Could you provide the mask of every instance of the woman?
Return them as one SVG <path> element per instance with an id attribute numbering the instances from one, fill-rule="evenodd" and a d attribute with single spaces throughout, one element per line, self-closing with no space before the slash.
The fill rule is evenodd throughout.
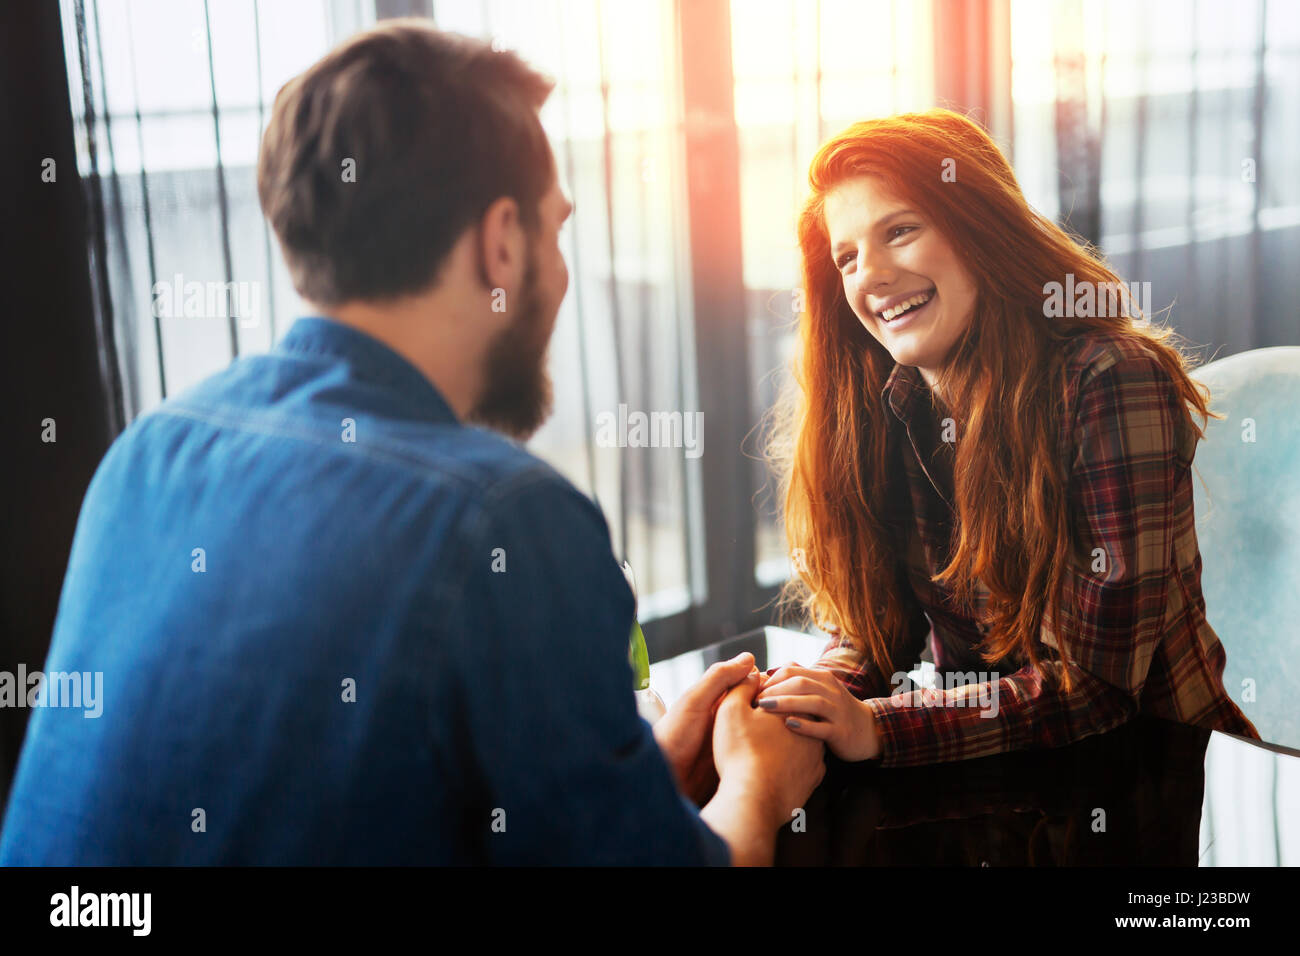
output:
<path id="1" fill-rule="evenodd" d="M 786 528 L 798 574 L 789 593 L 834 639 L 814 668 L 785 667 L 768 676 L 757 701 L 846 760 L 880 759 L 888 766 L 915 765 L 1065 743 L 1116 727 L 1140 712 L 1255 738 L 1259 734 L 1223 690 L 1224 650 L 1205 618 L 1194 524 L 1190 465 L 1201 429 L 1209 406 L 1166 330 L 1149 324 L 1106 264 L 1028 206 L 1005 158 L 978 125 L 949 110 L 857 123 L 821 147 L 810 168 L 811 195 L 798 222 L 806 297 L 793 387 L 780 406 L 772 449 L 782 480 Z M 950 676 L 941 692 L 903 691 L 906 671 L 917 665 L 932 623 L 935 670 Z"/>

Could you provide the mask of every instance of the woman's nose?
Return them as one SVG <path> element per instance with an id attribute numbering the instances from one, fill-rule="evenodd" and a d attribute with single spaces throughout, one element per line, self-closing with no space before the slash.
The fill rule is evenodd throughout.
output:
<path id="1" fill-rule="evenodd" d="M 859 292 L 866 293 L 878 288 L 887 287 L 893 280 L 893 271 L 888 262 L 881 255 L 868 252 L 860 255 L 857 274 Z"/>

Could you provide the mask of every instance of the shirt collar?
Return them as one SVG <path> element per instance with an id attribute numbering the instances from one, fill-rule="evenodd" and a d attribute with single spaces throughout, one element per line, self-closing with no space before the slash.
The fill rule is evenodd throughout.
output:
<path id="1" fill-rule="evenodd" d="M 443 423 L 457 423 L 457 417 L 437 388 L 410 362 L 391 348 L 368 334 L 332 319 L 321 316 L 307 316 L 297 320 L 275 348 L 279 353 L 334 357 L 346 364 L 353 379 L 381 387 L 395 401 L 395 410 L 417 419 Z"/>
<path id="2" fill-rule="evenodd" d="M 892 409 L 896 417 L 905 424 L 910 421 L 915 411 L 917 402 L 929 398 L 929 390 L 917 368 L 896 363 L 881 391 L 882 402 Z"/>

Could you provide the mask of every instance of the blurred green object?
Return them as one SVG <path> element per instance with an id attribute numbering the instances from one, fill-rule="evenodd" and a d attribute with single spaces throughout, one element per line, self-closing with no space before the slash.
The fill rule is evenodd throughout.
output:
<path id="1" fill-rule="evenodd" d="M 647 648 L 643 631 L 638 622 L 634 620 L 631 631 L 629 653 L 629 659 L 634 675 L 634 690 L 640 691 L 648 688 L 650 681 L 650 673 Z"/>
<path id="2" fill-rule="evenodd" d="M 634 617 L 630 635 L 629 660 L 634 676 L 634 692 L 638 714 L 652 725 L 666 714 L 666 708 L 662 699 L 654 689 L 650 687 L 650 671 L 646 641 L 637 617 L 637 592 L 634 575 L 629 564 L 625 560 L 622 565 L 623 572 L 634 597 Z"/>
<path id="3" fill-rule="evenodd" d="M 624 561 L 621 567 L 634 599 L 634 618 L 630 636 L 629 659 L 634 675 L 634 691 L 640 691 L 649 688 L 649 671 L 648 652 L 644 635 L 637 618 L 638 597 L 634 574 L 629 563 Z"/>

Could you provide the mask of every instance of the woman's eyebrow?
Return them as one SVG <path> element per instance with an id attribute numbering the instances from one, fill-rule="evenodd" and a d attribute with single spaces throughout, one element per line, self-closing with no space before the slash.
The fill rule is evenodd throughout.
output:
<path id="1" fill-rule="evenodd" d="M 881 228 L 893 220 L 897 218 L 909 215 L 918 215 L 914 210 L 908 209 L 900 209 L 887 214 L 876 221 L 871 228 L 871 231 L 875 231 Z M 838 255 L 845 247 L 850 247 L 855 244 L 850 240 L 842 240 L 832 245 L 832 255 Z"/>
<path id="2" fill-rule="evenodd" d="M 877 230 L 894 219 L 909 215 L 917 216 L 916 212 L 910 209 L 901 209 L 890 213 L 878 219 L 872 228 Z"/>

